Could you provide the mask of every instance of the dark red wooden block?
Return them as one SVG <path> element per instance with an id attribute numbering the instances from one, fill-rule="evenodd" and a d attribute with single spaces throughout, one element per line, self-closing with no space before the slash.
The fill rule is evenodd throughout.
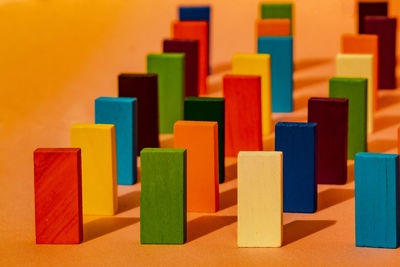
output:
<path id="1" fill-rule="evenodd" d="M 81 243 L 83 235 L 82 231 L 82 198 L 81 175 L 81 148 L 40 148 L 34 151 L 34 174 L 35 196 L 35 212 L 36 244 L 74 244 Z"/>
<path id="2" fill-rule="evenodd" d="M 198 96 L 198 81 L 199 77 L 198 64 L 198 54 L 199 50 L 198 45 L 198 40 L 164 40 L 163 45 L 163 53 L 169 52 L 174 53 L 185 53 L 185 96 Z"/>
<path id="3" fill-rule="evenodd" d="M 365 33 L 370 34 L 374 34 L 378 35 L 379 56 L 378 69 L 378 83 L 379 81 L 378 87 L 381 89 L 395 89 L 396 87 L 395 69 L 396 65 L 396 18 L 380 17 L 366 17 L 364 24 L 365 29 Z"/>
<path id="4" fill-rule="evenodd" d="M 317 180 L 319 184 L 345 184 L 347 179 L 347 149 L 348 127 L 348 99 L 340 98 L 310 98 L 308 104 L 308 122 L 317 123 L 317 151 L 318 158 L 317 161 Z"/>
<path id="5" fill-rule="evenodd" d="M 358 4 L 359 24 L 359 33 L 366 33 L 365 30 L 364 21 L 365 17 L 370 16 L 387 16 L 388 12 L 388 3 L 386 2 L 359 2 Z"/>
<path id="6" fill-rule="evenodd" d="M 118 79 L 119 97 L 132 97 L 137 98 L 137 153 L 139 156 L 141 150 L 146 147 L 153 148 L 159 147 L 159 133 L 158 110 L 158 95 L 157 74 L 132 74 L 124 73 L 119 75 Z"/>

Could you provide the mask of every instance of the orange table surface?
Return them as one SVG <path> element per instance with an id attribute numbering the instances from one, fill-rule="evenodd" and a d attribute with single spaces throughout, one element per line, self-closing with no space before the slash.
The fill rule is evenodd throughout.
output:
<path id="1" fill-rule="evenodd" d="M 79 245 L 36 245 L 34 227 L 33 150 L 39 147 L 69 147 L 69 127 L 76 122 L 94 122 L 94 99 L 100 96 L 117 96 L 117 75 L 122 72 L 145 72 L 145 53 L 161 51 L 161 40 L 170 36 L 170 23 L 177 15 L 178 0 L 156 1 L 135 0 L 93 1 L 82 0 L 32 1 L 0 1 L 0 255 L 0 266 L 26 265 L 35 266 L 125 265 L 130 266 L 161 265 L 197 266 L 302 265 L 397 265 L 400 260 L 399 250 L 362 248 L 356 248 L 354 240 L 354 163 L 349 161 L 348 184 L 341 186 L 322 185 L 318 187 L 318 211 L 314 214 L 284 214 L 284 246 L 280 248 L 236 248 L 237 197 L 236 158 L 226 158 L 226 182 L 220 185 L 221 210 L 214 214 L 188 213 L 188 242 L 183 245 L 139 245 L 139 209 L 140 183 L 133 186 L 119 186 L 119 213 L 113 217 L 84 216 L 84 242 Z M 355 0 L 297 0 L 295 4 L 295 66 L 294 113 L 273 114 L 274 121 L 306 121 L 308 100 L 310 96 L 321 97 L 328 96 L 328 79 L 335 74 L 334 58 L 339 49 L 341 34 L 356 32 Z M 214 74 L 208 78 L 209 96 L 221 96 L 222 76 L 230 71 L 231 56 L 237 52 L 254 52 L 254 24 L 257 17 L 258 0 L 218 1 L 213 1 L 211 60 Z M 368 151 L 397 153 L 397 129 L 400 123 L 400 89 L 379 92 L 378 110 L 375 115 L 376 132 L 368 136 Z M 390 0 L 390 15 L 400 15 L 400 1 Z M 162 147 L 173 147 L 172 135 L 162 135 Z M 264 150 L 273 150 L 274 135 L 264 139 Z M 207 2 L 191 0 L 184 4 Z"/>

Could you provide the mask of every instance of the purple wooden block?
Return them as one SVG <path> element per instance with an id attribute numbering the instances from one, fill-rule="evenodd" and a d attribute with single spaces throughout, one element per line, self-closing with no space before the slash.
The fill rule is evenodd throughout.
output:
<path id="1" fill-rule="evenodd" d="M 198 81 L 199 77 L 198 64 L 198 54 L 199 50 L 198 45 L 198 40 L 164 40 L 163 45 L 163 52 L 181 53 L 185 53 L 185 97 L 192 96 L 198 97 Z"/>
<path id="2" fill-rule="evenodd" d="M 379 89 L 392 89 L 396 88 L 395 70 L 396 62 L 396 18 L 382 17 L 366 17 L 364 23 L 365 33 L 370 34 L 374 34 L 378 35 L 379 49 L 379 58 L 378 79 L 379 83 L 378 85 Z"/>
<path id="3" fill-rule="evenodd" d="M 359 33 L 365 33 L 364 26 L 364 21 L 365 17 L 370 16 L 387 16 L 388 12 L 388 6 L 387 2 L 360 2 L 358 3 L 359 23 Z"/>

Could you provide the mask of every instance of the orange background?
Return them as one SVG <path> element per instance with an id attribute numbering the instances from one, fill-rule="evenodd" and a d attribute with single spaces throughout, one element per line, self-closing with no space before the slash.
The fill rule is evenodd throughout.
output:
<path id="1" fill-rule="evenodd" d="M 252 249 L 236 247 L 236 160 L 229 157 L 226 164 L 227 181 L 220 186 L 221 211 L 215 214 L 189 213 L 188 218 L 188 242 L 181 246 L 141 246 L 139 240 L 139 198 L 140 184 L 133 186 L 119 186 L 119 213 L 114 217 L 84 217 L 84 244 L 67 246 L 36 245 L 34 239 L 33 150 L 38 147 L 67 147 L 69 143 L 69 129 L 74 122 L 94 122 L 94 99 L 100 96 L 116 96 L 117 75 L 121 72 L 145 72 L 145 54 L 161 51 L 161 39 L 170 36 L 170 22 L 177 18 L 177 5 L 183 3 L 176 0 L 154 1 L 106 0 L 90 1 L 85 0 L 27 1 L 0 1 L 0 189 L 0 265 L 120 265 L 201 265 L 216 266 L 284 264 L 301 265 L 374 264 L 398 264 L 400 256 L 397 250 L 356 248 L 354 244 L 354 202 L 353 163 L 349 161 L 349 182 L 343 186 L 319 186 L 319 208 L 315 214 L 284 214 L 284 247 L 277 249 Z M 334 57 L 339 51 L 341 33 L 356 32 L 355 0 L 297 0 L 295 4 L 295 111 L 290 114 L 274 114 L 274 120 L 306 121 L 307 99 L 312 96 L 328 96 L 328 78 L 334 75 Z M 229 72 L 231 57 L 234 52 L 254 52 L 254 24 L 258 14 L 258 1 L 245 0 L 229 1 L 213 0 L 211 61 L 214 74 L 207 79 L 211 95 L 221 96 L 222 75 Z M 379 91 L 378 110 L 375 117 L 376 132 L 368 137 L 369 152 L 397 152 L 397 128 L 400 122 L 400 92 L 396 91 Z M 391 0 L 390 15 L 400 16 L 400 1 Z M 172 136 L 162 136 L 162 146 L 173 146 Z M 273 135 L 263 141 L 266 149 L 273 149 Z M 207 2 L 198 0 L 183 2 L 186 4 Z"/>

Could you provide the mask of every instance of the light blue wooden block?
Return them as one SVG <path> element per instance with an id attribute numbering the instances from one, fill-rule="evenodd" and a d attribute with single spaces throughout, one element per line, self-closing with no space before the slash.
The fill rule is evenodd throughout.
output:
<path id="1" fill-rule="evenodd" d="M 271 81 L 272 103 L 272 112 L 293 112 L 293 40 L 292 35 L 288 37 L 258 37 L 258 53 L 271 54 Z"/>
<path id="2" fill-rule="evenodd" d="M 356 154 L 355 159 L 355 214 L 356 236 L 356 246 L 361 247 L 397 248 L 399 243 L 399 181 L 399 162 L 397 154 L 392 154 L 370 153 L 361 152 Z"/>
<path id="3" fill-rule="evenodd" d="M 130 98 L 122 97 L 124 98 L 112 97 L 100 97 L 95 100 L 95 123 L 102 124 L 114 124 L 116 131 L 117 175 L 118 185 L 131 185 L 137 182 L 137 103 L 136 98 Z"/>

